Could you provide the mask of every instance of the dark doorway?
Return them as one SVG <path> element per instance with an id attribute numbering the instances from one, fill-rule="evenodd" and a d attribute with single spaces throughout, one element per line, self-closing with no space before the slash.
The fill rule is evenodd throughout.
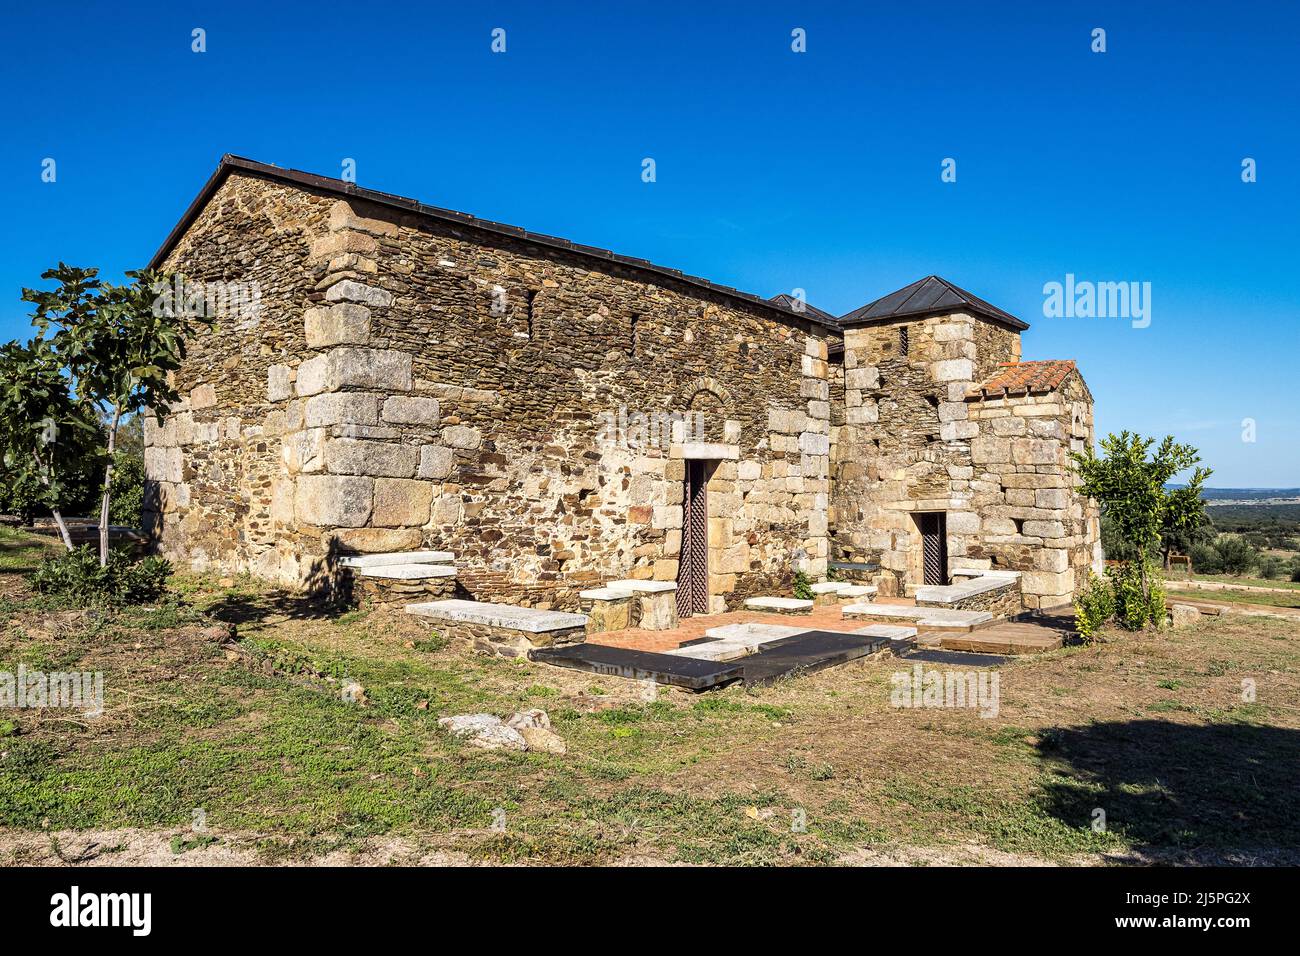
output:
<path id="1" fill-rule="evenodd" d="M 923 585 L 947 585 L 946 515 L 942 512 L 926 512 L 917 514 L 915 518 L 922 537 L 923 577 Z"/>
<path id="2" fill-rule="evenodd" d="M 708 518 L 705 462 L 700 460 L 687 460 L 684 493 L 683 521 L 676 596 L 679 618 L 707 613 L 709 600 L 708 585 Z"/>

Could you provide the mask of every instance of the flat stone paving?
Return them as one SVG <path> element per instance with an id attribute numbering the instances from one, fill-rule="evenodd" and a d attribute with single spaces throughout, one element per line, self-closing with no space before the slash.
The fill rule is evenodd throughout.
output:
<path id="1" fill-rule="evenodd" d="M 999 654 L 1032 654 L 1059 647 L 1072 625 L 1066 613 L 1047 618 L 1040 622 L 1000 622 L 970 633 L 958 633 L 918 626 L 918 645 Z M 787 615 L 738 611 L 717 615 L 699 616 L 683 619 L 677 628 L 662 631 L 624 630 L 590 635 L 588 642 L 623 648 L 663 653 L 689 642 L 714 637 L 708 631 L 751 623 L 762 623 L 779 627 L 791 627 L 796 623 Z M 832 605 L 816 608 L 797 619 L 798 630 L 828 630 L 850 632 L 864 627 L 867 622 L 843 618 L 843 607 Z M 914 606 L 910 599 L 878 597 L 871 603 Z M 716 635 L 734 643 L 741 631 L 734 629 Z"/>

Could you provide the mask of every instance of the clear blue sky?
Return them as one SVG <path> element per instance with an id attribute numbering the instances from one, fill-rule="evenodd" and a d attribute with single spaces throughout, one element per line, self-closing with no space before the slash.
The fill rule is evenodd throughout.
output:
<path id="1" fill-rule="evenodd" d="M 29 335 L 20 289 L 60 259 L 117 274 L 148 259 L 225 152 L 334 176 L 353 157 L 360 184 L 631 254 L 768 296 L 802 286 L 813 303 L 838 315 L 926 274 L 937 273 L 1027 320 L 1025 358 L 1077 358 L 1097 400 L 1099 429 L 1173 434 L 1200 447 L 1220 486 L 1300 486 L 1300 411 L 1295 395 L 1300 337 L 1300 183 L 1293 167 L 1300 150 L 1300 4 L 1280 3 L 731 4 L 706 12 L 703 4 L 330 4 L 137 2 L 9 5 L 0 37 L 4 257 L 0 259 L 0 337 Z M 1122 319 L 1043 318 L 1043 284 L 1069 273 L 1082 279 L 1152 283 L 1152 325 L 1143 330 Z M 1258 183 L 1241 183 L 1242 158 L 1258 160 Z M 807 30 L 807 54 L 790 51 L 792 28 Z M 1107 53 L 1090 52 L 1092 28 L 1107 30 Z M 940 182 L 940 162 L 957 159 L 957 183 Z M 506 29 L 507 53 L 490 52 L 492 28 Z M 191 53 L 192 28 L 206 29 L 207 53 Z M 658 182 L 641 182 L 642 158 L 656 159 Z M 57 160 L 57 182 L 40 181 L 45 157 Z M 1257 442 L 1242 442 L 1242 419 L 1256 420 Z"/>

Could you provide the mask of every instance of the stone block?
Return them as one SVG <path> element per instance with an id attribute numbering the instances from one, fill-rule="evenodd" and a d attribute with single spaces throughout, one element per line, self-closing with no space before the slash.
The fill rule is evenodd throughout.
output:
<path id="1" fill-rule="evenodd" d="M 325 536 L 325 544 L 327 549 L 331 540 L 340 549 L 348 552 L 371 553 L 380 553 L 408 551 L 418 548 L 421 543 L 421 532 L 417 529 L 394 529 L 362 527 L 337 530 Z"/>
<path id="2" fill-rule="evenodd" d="M 309 309 L 304 315 L 304 325 L 307 345 L 314 349 L 343 344 L 365 344 L 369 342 L 371 330 L 371 311 L 364 306 L 348 303 L 338 303 L 332 306 Z"/>
<path id="3" fill-rule="evenodd" d="M 383 419 L 389 423 L 420 425 L 434 427 L 438 425 L 440 418 L 440 407 L 437 399 L 417 396 L 395 396 L 387 399 L 383 406 Z"/>
<path id="4" fill-rule="evenodd" d="M 182 449 L 174 447 L 148 447 L 144 451 L 145 477 L 151 481 L 169 482 L 178 483 L 183 481 Z"/>
<path id="5" fill-rule="evenodd" d="M 972 360 L 963 358 L 964 359 L 951 359 L 935 362 L 932 367 L 933 379 L 937 382 L 966 381 L 972 381 L 974 377 L 974 366 Z"/>
<path id="6" fill-rule="evenodd" d="M 450 474 L 454 460 L 454 453 L 452 449 L 443 446 L 431 445 L 425 445 L 420 450 L 420 457 L 418 469 L 418 476 L 423 479 L 439 480 L 444 479 Z"/>
<path id="7" fill-rule="evenodd" d="M 430 520 L 433 491 L 433 485 L 428 481 L 396 478 L 380 478 L 375 482 L 374 495 L 373 525 L 388 527 L 422 526 Z"/>
<path id="8" fill-rule="evenodd" d="M 360 528 L 369 520 L 373 507 L 374 482 L 371 478 L 339 475 L 302 475 L 296 480 L 295 503 L 295 516 L 298 523 L 326 527 Z"/>
<path id="9" fill-rule="evenodd" d="M 1065 489 L 1039 489 L 1034 492 L 1035 499 L 1034 503 L 1036 507 L 1047 509 L 1063 509 L 1069 507 L 1070 501 L 1070 493 Z"/>
<path id="10" fill-rule="evenodd" d="M 1060 446 L 1059 442 L 1043 439 L 1025 438 L 1011 439 L 1011 462 L 1020 465 L 1049 465 L 1057 463 Z"/>
<path id="11" fill-rule="evenodd" d="M 862 366 L 845 371 L 845 388 L 850 389 L 868 390 L 878 388 L 880 384 L 879 371 L 876 366 Z"/>
<path id="12" fill-rule="evenodd" d="M 798 446 L 801 453 L 811 455 L 829 455 L 829 440 L 828 436 L 807 432 L 803 432 L 799 437 L 799 442 Z"/>
<path id="13" fill-rule="evenodd" d="M 416 447 L 388 443 L 350 439 L 328 439 L 325 444 L 325 458 L 327 470 L 336 475 L 355 475 L 408 478 L 414 476 L 420 455 Z"/>
<path id="14" fill-rule="evenodd" d="M 328 259 L 347 253 L 352 253 L 367 256 L 373 256 L 379 247 L 374 236 L 352 231 L 341 231 L 318 237 L 311 241 L 309 255 L 313 260 Z"/>
<path id="15" fill-rule="evenodd" d="M 214 386 L 208 384 L 204 384 L 191 389 L 189 402 L 190 408 L 196 410 L 216 406 L 217 398 Z"/>
<path id="16" fill-rule="evenodd" d="M 378 420 L 378 397 L 372 394 L 358 393 L 325 393 L 312 396 L 304 402 L 304 425 L 308 428 L 318 428 L 344 424 L 375 425 Z"/>
<path id="17" fill-rule="evenodd" d="M 872 403 L 850 408 L 846 408 L 845 417 L 846 422 L 850 424 L 871 424 L 879 421 L 879 410 L 876 404 Z"/>
<path id="18" fill-rule="evenodd" d="M 1011 460 L 1010 440 L 988 435 L 981 435 L 971 440 L 971 460 L 977 464 L 986 463 L 1005 463 Z"/>
<path id="19" fill-rule="evenodd" d="M 395 236 L 399 230 L 397 224 L 390 221 L 365 217 L 357 213 L 346 200 L 338 200 L 331 208 L 329 220 L 330 231 L 357 230 L 380 236 Z"/>
<path id="20" fill-rule="evenodd" d="M 325 295 L 326 300 L 332 302 L 340 301 L 357 303 L 375 307 L 386 307 L 392 304 L 393 295 L 388 291 L 361 283 L 349 279 L 338 282 L 330 286 Z"/>
<path id="21" fill-rule="evenodd" d="M 442 434 L 443 441 L 448 447 L 469 450 L 480 448 L 482 439 L 480 431 L 472 427 L 461 425 L 455 425 L 443 429 Z"/>
<path id="22" fill-rule="evenodd" d="M 268 401 L 275 402 L 286 400 L 293 396 L 292 370 L 288 365 L 279 364 L 268 367 L 267 395 Z"/>
<path id="23" fill-rule="evenodd" d="M 412 359 L 410 354 L 393 350 L 338 347 L 302 363 L 299 369 L 296 385 L 297 394 L 303 397 L 344 388 L 365 388 L 383 391 L 409 391 L 412 384 Z"/>

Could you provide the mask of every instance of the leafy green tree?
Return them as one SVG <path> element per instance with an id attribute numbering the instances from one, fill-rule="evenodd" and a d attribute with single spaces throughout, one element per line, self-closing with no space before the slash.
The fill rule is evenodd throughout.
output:
<path id="1" fill-rule="evenodd" d="M 1200 456 L 1192 446 L 1177 443 L 1169 435 L 1151 452 L 1156 440 L 1125 431 L 1109 435 L 1099 443 L 1105 456 L 1099 457 L 1092 448 L 1070 454 L 1081 481 L 1080 491 L 1098 501 L 1116 536 L 1133 555 L 1127 561 L 1137 564 L 1142 602 L 1151 605 L 1153 593 L 1146 556 L 1156 550 L 1168 550 L 1165 542 L 1180 534 L 1188 534 L 1208 521 L 1201 496 L 1203 484 L 1212 471 L 1199 466 Z M 1173 489 L 1166 487 L 1173 477 L 1190 469 L 1194 469 L 1185 487 Z"/>
<path id="2" fill-rule="evenodd" d="M 67 550 L 74 546 L 61 510 L 71 494 L 70 479 L 75 482 L 80 469 L 100 458 L 98 426 L 89 408 L 74 398 L 60 360 L 47 340 L 37 338 L 25 345 L 13 342 L 0 346 L 0 448 L 6 481 L 24 497 L 30 506 L 50 510 Z"/>
<path id="3" fill-rule="evenodd" d="M 107 458 L 99 513 L 100 566 L 108 562 L 108 531 L 118 434 L 124 419 L 149 409 L 161 420 L 171 404 L 179 399 L 169 374 L 178 368 L 185 354 L 184 337 L 200 325 L 212 324 L 210 320 L 179 307 L 159 307 L 158 289 L 168 287 L 168 277 L 153 271 L 127 272 L 128 285 L 100 283 L 97 270 L 61 265 L 42 274 L 43 279 L 58 282 L 58 288 L 48 291 L 23 289 L 23 298 L 35 304 L 33 322 L 68 369 L 76 398 L 104 415 Z"/>

